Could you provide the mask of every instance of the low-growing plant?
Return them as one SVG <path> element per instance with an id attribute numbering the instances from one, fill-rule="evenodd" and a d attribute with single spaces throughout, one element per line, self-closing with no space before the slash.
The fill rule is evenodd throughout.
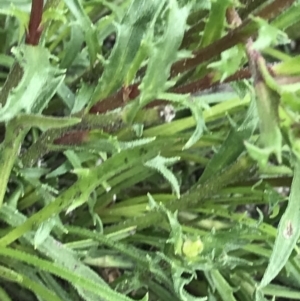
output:
<path id="1" fill-rule="evenodd" d="M 140 300 L 167 301 L 220 300 L 227 301 L 300 300 L 300 266 L 298 242 L 300 231 L 300 64 L 299 45 L 300 1 L 292 0 L 2 0 L 0 4 L 0 140 L 0 301 L 51 301 L 119 301 Z"/>

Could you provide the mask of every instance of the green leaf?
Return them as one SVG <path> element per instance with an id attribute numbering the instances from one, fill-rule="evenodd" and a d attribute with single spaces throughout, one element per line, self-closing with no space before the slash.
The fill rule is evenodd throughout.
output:
<path id="1" fill-rule="evenodd" d="M 20 251 L 9 248 L 0 248 L 0 255 L 10 258 L 21 261 L 34 266 L 44 271 L 49 272 L 70 282 L 76 285 L 84 286 L 84 289 L 93 292 L 97 296 L 101 297 L 103 299 L 97 298 L 96 300 L 123 301 L 131 301 L 133 300 L 116 292 L 107 286 L 97 283 L 78 275 L 78 274 L 69 271 L 61 267 L 55 263 L 50 262 L 46 260 L 38 258 L 37 256 L 31 255 Z"/>
<path id="2" fill-rule="evenodd" d="M 245 60 L 245 53 L 244 46 L 239 44 L 221 53 L 221 60 L 216 62 L 214 62 L 208 65 L 208 68 L 212 68 L 217 70 L 221 73 L 221 77 L 220 82 L 224 81 L 227 77 L 235 73 L 243 64 Z"/>
<path id="3" fill-rule="evenodd" d="M 171 229 L 171 231 L 169 239 L 168 238 L 167 243 L 172 243 L 174 246 L 174 254 L 177 255 L 181 255 L 183 250 L 183 235 L 182 228 L 179 222 L 178 223 L 178 218 L 177 216 L 178 212 L 172 213 L 168 210 L 164 208 L 164 210 L 167 215 Z"/>
<path id="4" fill-rule="evenodd" d="M 191 111 L 196 124 L 196 126 L 195 130 L 192 135 L 186 143 L 183 149 L 185 149 L 189 148 L 197 142 L 201 137 L 205 128 L 205 124 L 202 112 L 201 102 L 197 101 L 197 97 L 192 98 L 190 95 L 183 95 L 172 93 L 160 93 L 158 98 L 165 99 L 171 101 L 175 103 L 178 103 L 190 109 Z"/>
<path id="5" fill-rule="evenodd" d="M 69 110 L 70 109 L 74 106 L 75 99 L 75 95 L 67 85 L 63 82 L 58 88 L 57 90 L 57 94 L 61 99 Z"/>
<path id="6" fill-rule="evenodd" d="M 39 224 L 70 206 L 74 200 L 81 198 L 87 198 L 94 189 L 113 176 L 137 164 L 140 164 L 156 156 L 161 148 L 166 145 L 167 142 L 162 142 L 161 144 L 157 144 L 155 147 L 147 149 L 143 146 L 132 149 L 126 150 L 113 156 L 104 162 L 99 166 L 95 167 L 92 169 L 87 169 L 87 172 L 83 176 L 81 173 L 80 177 L 75 184 L 59 195 L 55 200 L 35 214 L 33 215 L 23 224 L 15 228 L 0 239 L 0 245 L 5 245 L 17 239 L 33 227 L 33 225 Z"/>
<path id="7" fill-rule="evenodd" d="M 66 4 L 80 26 L 82 31 L 84 32 L 90 58 L 90 63 L 92 67 L 96 61 L 100 48 L 95 27 L 86 13 L 83 8 L 81 1 L 77 0 L 64 0 L 65 4 Z"/>
<path id="8" fill-rule="evenodd" d="M 49 7 L 48 9 L 44 10 L 42 17 L 42 24 L 44 24 L 51 21 L 59 21 L 64 24 L 66 24 L 68 20 L 67 19 L 66 15 L 66 11 L 62 9 L 52 6 L 54 7 Z M 45 7 L 46 9 L 46 6 Z"/>
<path id="9" fill-rule="evenodd" d="M 147 35 L 141 42 L 140 48 L 139 49 L 129 69 L 125 78 L 124 83 L 125 87 L 130 85 L 133 81 L 136 75 L 136 74 L 143 62 L 146 58 L 150 51 L 150 46 L 148 41 L 147 40 L 147 39 L 151 39 L 151 37 L 149 33 L 147 38 Z"/>
<path id="10" fill-rule="evenodd" d="M 34 246 L 35 248 L 44 242 L 49 235 L 50 235 L 51 231 L 56 224 L 56 219 L 52 218 L 42 223 L 37 230 L 35 234 L 34 241 Z"/>
<path id="11" fill-rule="evenodd" d="M 29 16 L 28 13 L 20 9 L 10 2 L 10 7 L 6 9 L 4 8 L 0 9 L 0 15 L 2 14 L 8 16 L 16 17 L 20 24 L 19 35 L 19 41 L 20 41 L 25 32 L 28 27 L 29 20 Z M 5 3 L 4 6 L 2 7 L 5 7 Z"/>
<path id="12" fill-rule="evenodd" d="M 38 296 L 42 298 L 46 301 L 63 301 L 51 291 L 44 286 L 31 280 L 30 278 L 25 275 L 16 272 L 3 266 L 0 266 L 0 277 L 13 282 L 17 282 L 19 285 L 31 290 L 33 292 Z M 5 301 L 3 300 L 1 299 L 1 301 Z"/>
<path id="13" fill-rule="evenodd" d="M 282 152 L 282 136 L 279 123 L 279 111 L 278 113 L 280 97 L 276 90 L 278 89 L 276 84 L 270 75 L 267 69 L 266 64 L 263 58 L 258 58 L 258 65 L 259 71 L 263 79 L 259 80 L 255 83 L 255 89 L 257 97 L 256 103 L 259 120 L 260 135 L 259 142 L 263 147 L 262 149 L 249 143 L 245 143 L 250 155 L 261 163 L 261 168 L 265 166 L 270 155 L 275 154 L 278 162 L 281 163 L 282 157 L 281 150 Z"/>
<path id="14" fill-rule="evenodd" d="M 59 266 L 64 269 L 67 269 L 70 273 L 74 273 L 74 267 L 77 275 L 94 283 L 97 283 L 102 286 L 106 285 L 100 276 L 88 267 L 81 262 L 76 253 L 56 240 L 52 236 L 48 235 L 42 244 L 36 246 L 37 250 L 46 257 L 49 258 L 55 262 L 57 266 Z M 15 227 L 22 224 L 26 221 L 26 217 L 14 209 L 4 205 L 1 209 L 0 216 L 10 225 Z M 74 286 L 83 297 L 88 301 L 98 301 L 98 297 L 93 293 L 85 290 L 85 288 L 80 284 L 73 284 Z M 23 237 L 26 241 L 28 243 L 34 246 L 34 242 L 35 236 L 33 232 L 27 232 Z"/>
<path id="15" fill-rule="evenodd" d="M 7 68 L 11 68 L 14 62 L 14 60 L 11 56 L 4 54 L 0 54 L 0 65 L 5 67 Z"/>
<path id="16" fill-rule="evenodd" d="M 235 128 L 231 129 L 228 135 L 217 152 L 214 155 L 207 165 L 198 182 L 204 184 L 209 178 L 214 176 L 219 170 L 221 170 L 230 164 L 232 164 L 243 151 L 244 149 L 244 140 L 249 138 L 253 132 L 256 127 L 256 123 L 253 124 L 254 114 L 253 110 L 255 109 L 253 101 L 248 111 L 247 117 L 243 123 L 239 128 Z"/>
<path id="17" fill-rule="evenodd" d="M 265 298 L 264 297 L 264 296 L 262 292 L 260 291 L 262 290 L 257 289 L 255 292 L 255 301 L 269 301 Z"/>
<path id="18" fill-rule="evenodd" d="M 209 272 L 210 276 L 220 296 L 223 301 L 236 301 L 236 300 L 233 294 L 233 289 L 226 280 L 223 276 L 219 271 L 219 270 L 214 269 Z"/>
<path id="19" fill-rule="evenodd" d="M 180 160 L 180 157 L 166 158 L 163 157 L 159 155 L 144 164 L 146 166 L 156 170 L 160 172 L 171 185 L 174 190 L 176 194 L 177 198 L 180 198 L 180 189 L 178 181 L 174 174 L 165 166 L 170 165 L 172 165 Z"/>
<path id="20" fill-rule="evenodd" d="M 262 280 L 259 285 L 259 288 L 265 287 L 267 285 L 275 278 L 288 261 L 291 254 L 299 238 L 300 234 L 300 204 L 299 200 L 300 190 L 300 162 L 298 159 L 295 164 L 294 175 L 287 207 L 280 221 L 276 238 L 271 257 L 269 263 Z"/>
<path id="21" fill-rule="evenodd" d="M 151 52 L 147 68 L 146 74 L 142 81 L 141 85 L 139 86 L 141 93 L 139 100 L 139 104 L 143 106 L 154 99 L 167 88 L 174 84 L 167 83 L 168 77 L 169 79 L 171 65 L 178 59 L 178 49 L 180 46 L 185 31 L 187 27 L 186 22 L 190 10 L 190 6 L 184 6 L 180 8 L 176 0 L 170 0 L 168 8 L 168 16 L 166 28 L 163 35 L 160 38 L 157 43 L 152 46 Z"/>
<path id="22" fill-rule="evenodd" d="M 298 55 L 296 56 L 284 61 L 277 64 L 273 67 L 276 74 L 281 75 L 295 75 L 300 74 L 300 55 Z"/>
<path id="23" fill-rule="evenodd" d="M 71 27 L 71 34 L 70 39 L 66 45 L 63 58 L 61 59 L 60 66 L 62 69 L 66 69 L 70 67 L 74 61 L 81 49 L 84 39 L 84 35 L 81 26 L 75 23 Z"/>
<path id="24" fill-rule="evenodd" d="M 143 271 L 150 272 L 154 276 L 160 281 L 164 281 L 166 286 L 170 286 L 171 283 L 167 276 L 157 261 L 153 259 L 150 255 L 145 252 L 127 244 L 123 244 L 119 242 L 110 239 L 106 236 L 82 228 L 74 227 L 69 227 L 68 229 L 71 233 L 85 237 L 93 238 L 95 241 L 99 241 L 100 243 L 105 245 L 117 251 L 127 257 L 131 260 Z"/>
<path id="25" fill-rule="evenodd" d="M 205 47 L 221 37 L 223 33 L 226 23 L 226 12 L 227 8 L 233 4 L 235 0 L 215 0 L 211 1 L 211 6 L 208 20 L 206 23 L 203 33 L 200 46 L 201 48 Z"/>
<path id="26" fill-rule="evenodd" d="M 12 300 L 4 289 L 0 287 L 0 300 L 5 301 L 12 301 Z"/>
<path id="27" fill-rule="evenodd" d="M 40 113 L 45 108 L 64 78 L 63 71 L 51 65 L 50 60 L 51 56 L 48 50 L 39 46 L 34 46 L 22 45 L 12 50 L 17 60 L 23 69 L 23 76 L 18 86 L 10 92 L 4 107 L 0 109 L 0 121 L 7 122 L 20 113 Z"/>
<path id="28" fill-rule="evenodd" d="M 144 0 L 134 0 L 128 10 L 121 22 L 121 24 L 117 24 L 117 40 L 115 45 L 108 60 L 105 64 L 105 68 L 101 78 L 100 79 L 94 93 L 91 104 L 103 99 L 121 87 L 124 82 L 128 72 L 130 72 L 133 62 L 135 65 L 135 58 L 139 50 L 142 41 L 146 34 L 154 25 L 154 23 L 161 8 L 165 1 L 157 0 L 152 1 Z"/>
<path id="29" fill-rule="evenodd" d="M 74 114 L 80 112 L 89 102 L 92 96 L 93 92 L 93 87 L 90 85 L 83 83 L 75 97 L 74 105 L 71 111 L 71 114 Z"/>
<path id="30" fill-rule="evenodd" d="M 287 35 L 283 32 L 277 28 L 269 24 L 268 23 L 267 21 L 262 19 L 258 17 L 252 17 L 254 21 L 258 23 L 259 25 L 259 32 L 258 37 L 255 42 L 254 41 L 253 47 L 258 50 L 262 50 L 265 48 L 282 44 L 286 44 L 290 42 Z"/>

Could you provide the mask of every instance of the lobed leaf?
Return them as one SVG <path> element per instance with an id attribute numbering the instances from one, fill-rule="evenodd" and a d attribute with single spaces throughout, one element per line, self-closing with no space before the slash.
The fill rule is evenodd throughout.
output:
<path id="1" fill-rule="evenodd" d="M 17 60 L 23 68 L 23 76 L 18 86 L 11 91 L 3 108 L 0 108 L 0 121 L 7 122 L 16 116 L 21 113 L 40 113 L 45 108 L 52 97 L 55 93 L 58 87 L 64 78 L 64 72 L 56 67 L 51 66 L 50 60 L 52 57 L 47 49 L 39 46 L 34 46 L 25 45 L 12 49 Z"/>

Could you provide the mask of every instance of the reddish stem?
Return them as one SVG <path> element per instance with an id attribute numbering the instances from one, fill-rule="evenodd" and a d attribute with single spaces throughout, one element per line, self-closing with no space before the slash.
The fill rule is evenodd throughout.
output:
<path id="1" fill-rule="evenodd" d="M 250 19 L 247 19 L 239 26 L 220 39 L 208 46 L 195 52 L 193 58 L 180 61 L 174 64 L 171 71 L 172 76 L 188 70 L 208 60 L 235 45 L 239 43 L 243 43 L 257 31 L 258 25 Z M 135 84 L 130 86 L 131 91 L 132 90 L 136 92 L 125 99 L 123 97 L 124 93 L 122 89 L 97 103 L 91 108 L 90 113 L 103 113 L 123 106 L 126 101 L 135 98 L 139 94 L 138 87 L 139 84 Z M 283 10 L 291 6 L 296 0 L 275 0 L 255 15 L 267 20 L 271 19 L 278 15 Z M 173 91 L 185 91 L 176 93 L 192 93 L 213 87 L 211 75 L 208 75 L 199 80 L 176 89 Z M 247 69 L 243 69 L 225 80 L 229 82 L 240 78 L 241 73 L 245 73 Z M 150 106 L 156 105 L 159 102 L 155 101 Z M 246 76 L 250 77 L 249 69 Z"/>
<path id="2" fill-rule="evenodd" d="M 220 84 L 220 81 L 213 81 L 214 74 L 211 73 L 196 81 L 171 89 L 171 92 L 176 93 L 182 94 L 195 93 L 212 88 Z M 124 95 L 123 88 L 116 93 L 110 96 L 95 104 L 90 110 L 90 114 L 101 114 L 124 106 L 127 103 L 124 99 Z M 251 73 L 249 68 L 245 68 L 238 71 L 234 74 L 230 76 L 223 81 L 224 83 L 228 83 L 239 80 L 246 79 L 251 77 Z M 131 89 L 131 93 L 127 99 L 128 100 L 134 99 L 139 95 L 138 84 L 135 84 L 126 89 Z M 161 100 L 154 100 L 146 107 L 152 107 L 168 102 Z M 267 67 L 272 75 L 274 73 L 271 66 Z"/>
<path id="3" fill-rule="evenodd" d="M 86 140 L 89 133 L 89 131 L 87 130 L 78 130 L 76 131 L 70 131 L 70 132 L 65 134 L 61 137 L 58 138 L 53 141 L 53 144 L 62 145 L 79 145 L 83 143 Z"/>
<path id="4" fill-rule="evenodd" d="M 224 51 L 234 46 L 239 43 L 242 43 L 256 32 L 258 28 L 258 26 L 255 22 L 248 18 L 240 26 L 229 32 L 225 36 L 206 47 L 194 52 L 193 58 L 181 60 L 173 65 L 171 72 L 172 77 L 176 75 L 189 70 L 220 54 Z M 276 0 L 265 7 L 260 11 L 255 15 L 266 20 L 269 20 L 275 17 L 285 9 L 291 6 L 296 0 Z"/>
<path id="5" fill-rule="evenodd" d="M 42 31 L 41 23 L 42 19 L 44 1 L 42 0 L 32 0 L 32 2 L 30 18 L 27 35 L 26 36 L 25 43 L 31 45 L 38 45 Z"/>

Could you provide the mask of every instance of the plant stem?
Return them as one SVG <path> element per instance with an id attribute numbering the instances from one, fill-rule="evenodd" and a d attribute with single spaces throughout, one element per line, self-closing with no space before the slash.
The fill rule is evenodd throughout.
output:
<path id="1" fill-rule="evenodd" d="M 128 125 L 125 120 L 126 112 L 122 111 L 114 112 L 109 114 L 103 115 L 88 114 L 82 117 L 81 122 L 73 126 L 56 129 L 51 129 L 44 132 L 35 143 L 30 146 L 30 147 L 21 157 L 22 164 L 27 167 L 32 166 L 40 158 L 51 151 L 59 151 L 71 146 L 69 145 L 79 146 L 85 143 L 89 142 L 89 133 L 93 130 L 103 130 L 104 132 L 112 134 L 124 128 Z M 164 118 L 161 113 L 165 107 L 158 106 L 157 107 L 145 110 L 142 110 L 137 114 L 136 121 L 144 124 L 144 126 L 157 125 L 165 122 Z"/>
<path id="2" fill-rule="evenodd" d="M 204 62 L 209 60 L 218 55 L 222 52 L 234 46 L 239 43 L 243 43 L 246 39 L 252 36 L 258 29 L 259 25 L 250 19 L 248 18 L 240 26 L 233 30 L 229 32 L 225 36 L 213 43 L 206 47 L 194 52 L 194 57 L 192 58 L 182 60 L 174 64 L 171 71 L 171 76 L 175 76 L 179 74 L 189 70 Z M 291 6 L 296 0 L 276 0 L 271 3 L 263 8 L 255 15 L 264 19 L 269 20 L 275 17 L 285 9 Z"/>
<path id="3" fill-rule="evenodd" d="M 42 29 L 40 26 L 42 18 L 44 1 L 42 0 L 32 0 L 32 4 L 30 18 L 27 35 L 26 36 L 25 43 L 31 45 L 38 45 L 42 31 Z"/>

